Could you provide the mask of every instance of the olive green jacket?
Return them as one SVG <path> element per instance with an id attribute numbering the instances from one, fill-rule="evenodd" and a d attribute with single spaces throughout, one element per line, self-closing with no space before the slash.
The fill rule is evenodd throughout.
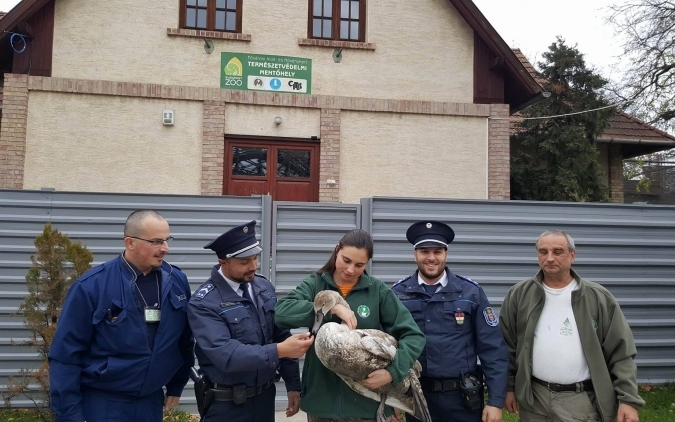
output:
<path id="1" fill-rule="evenodd" d="M 401 382 L 424 348 L 425 338 L 410 314 L 390 288 L 381 281 L 364 273 L 345 299 L 357 317 L 357 328 L 368 329 L 378 329 L 388 333 L 398 340 L 397 354 L 392 364 L 386 368 L 391 374 L 394 384 Z M 319 360 L 313 345 L 306 354 L 302 374 L 301 409 L 307 413 L 317 417 L 334 419 L 351 418 L 375 418 L 378 403 L 356 393 L 333 372 L 326 368 Z M 330 273 L 310 275 L 295 289 L 278 301 L 275 310 L 276 324 L 282 328 L 290 328 L 310 327 L 314 324 L 315 313 L 313 309 L 314 296 L 325 289 L 340 292 Z M 339 318 L 328 314 L 324 321 L 341 322 Z"/>
<path id="2" fill-rule="evenodd" d="M 603 422 L 615 422 L 619 402 L 636 407 L 644 406 L 644 402 L 638 394 L 638 387 L 636 377 L 637 370 L 634 360 L 636 350 L 631 330 L 616 300 L 609 291 L 600 285 L 581 278 L 575 271 L 571 270 L 572 275 L 579 285 L 578 289 L 572 292 L 572 307 L 584 353 L 587 361 L 596 397 L 598 410 Z M 529 409 L 533 404 L 531 381 L 532 354 L 535 329 L 545 303 L 545 292 L 543 286 L 543 274 L 540 270 L 536 276 L 518 283 L 509 290 L 500 311 L 500 325 L 510 353 L 508 391 L 515 392 L 519 405 Z"/>

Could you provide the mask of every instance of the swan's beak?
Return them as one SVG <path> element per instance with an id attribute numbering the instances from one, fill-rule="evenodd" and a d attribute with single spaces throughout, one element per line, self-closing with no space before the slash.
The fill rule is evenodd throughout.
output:
<path id="1" fill-rule="evenodd" d="M 312 336 L 316 336 L 316 334 L 319 330 L 322 324 L 324 318 L 324 314 L 322 310 L 317 310 L 316 313 L 315 318 L 315 322 L 311 330 L 311 334 Z"/>

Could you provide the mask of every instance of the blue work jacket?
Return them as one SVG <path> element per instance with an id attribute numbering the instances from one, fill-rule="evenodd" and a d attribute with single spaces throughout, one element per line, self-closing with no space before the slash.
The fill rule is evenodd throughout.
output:
<path id="1" fill-rule="evenodd" d="M 282 342 L 292 335 L 289 330 L 278 328 L 274 322 L 274 310 L 277 300 L 273 285 L 264 277 L 256 274 L 252 283 L 255 306 L 247 299 L 240 296 L 234 291 L 218 271 L 221 266 L 217 265 L 213 267 L 211 276 L 197 291 L 188 303 L 188 319 L 196 340 L 195 352 L 200 366 L 200 373 L 206 374 L 211 382 L 230 387 L 237 386 L 255 387 L 264 385 L 274 378 L 278 369 L 285 382 L 288 391 L 300 391 L 299 365 L 297 359 L 279 359 L 276 343 Z"/>
<path id="2" fill-rule="evenodd" d="M 417 324 L 426 336 L 426 345 L 418 360 L 423 367 L 422 376 L 439 379 L 458 379 L 462 374 L 477 372 L 479 357 L 489 394 L 488 405 L 503 408 L 507 390 L 509 354 L 498 323 L 498 317 L 491 307 L 483 290 L 473 281 L 467 278 L 455 275 L 446 267 L 448 284 L 432 295 L 428 294 L 418 282 L 418 271 L 396 283 L 392 288 L 406 308 L 410 311 Z"/>
<path id="3" fill-rule="evenodd" d="M 68 292 L 49 353 L 51 405 L 58 422 L 83 421 L 82 394 L 89 390 L 130 399 L 146 396 L 166 387 L 168 396 L 180 396 L 189 376 L 190 367 L 194 364 L 194 344 L 187 320 L 187 304 L 190 298 L 190 290 L 187 278 L 180 270 L 164 262 L 159 270 L 161 285 L 161 317 L 154 343 L 150 348 L 143 309 L 136 297 L 134 281 L 135 275 L 120 256 L 90 270 L 72 284 Z"/>

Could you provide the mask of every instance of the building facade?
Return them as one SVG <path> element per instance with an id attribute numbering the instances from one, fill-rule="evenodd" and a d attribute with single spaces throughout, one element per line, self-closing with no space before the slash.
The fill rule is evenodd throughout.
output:
<path id="1" fill-rule="evenodd" d="M 207 0 L 94 2 L 83 0 L 24 0 L 0 20 L 0 58 L 5 68 L 0 127 L 0 187 L 31 189 L 50 188 L 75 191 L 229 195 L 270 194 L 276 200 L 359 202 L 359 198 L 371 196 L 443 197 L 485 199 L 509 199 L 509 113 L 540 98 L 541 88 L 470 0 L 427 0 L 419 2 L 350 0 L 291 0 L 272 6 L 264 0 Z M 222 83 L 228 72 L 225 57 L 236 56 L 243 67 L 256 65 L 256 57 L 306 60 L 311 63 L 303 94 L 271 89 L 232 89 Z M 257 83 L 273 84 L 274 75 L 290 76 L 292 72 L 271 67 Z M 163 124 L 169 111 L 173 125 Z"/>

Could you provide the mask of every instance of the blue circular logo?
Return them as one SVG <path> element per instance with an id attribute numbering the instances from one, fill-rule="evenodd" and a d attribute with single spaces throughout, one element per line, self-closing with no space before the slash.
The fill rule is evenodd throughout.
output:
<path id="1" fill-rule="evenodd" d="M 270 82 L 270 87 L 275 90 L 277 90 L 281 88 L 281 81 L 277 78 L 273 78 Z"/>

